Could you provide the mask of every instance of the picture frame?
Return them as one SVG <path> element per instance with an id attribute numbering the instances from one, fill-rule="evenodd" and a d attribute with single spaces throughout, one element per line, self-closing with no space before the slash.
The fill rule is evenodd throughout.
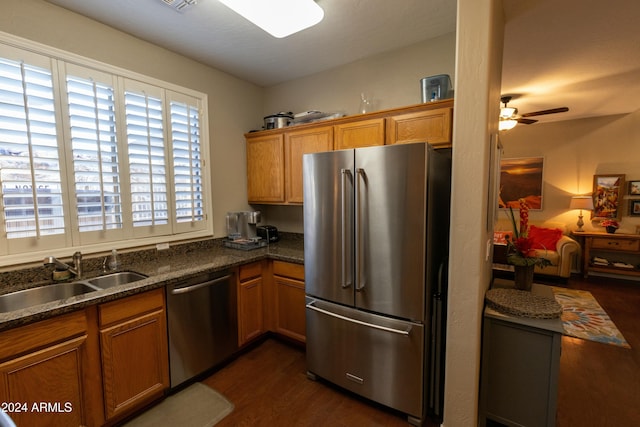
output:
<path id="1" fill-rule="evenodd" d="M 640 216 L 640 200 L 630 200 L 629 202 L 630 207 L 629 208 L 629 215 L 632 216 Z"/>
<path id="2" fill-rule="evenodd" d="M 628 186 L 628 195 L 635 195 L 640 196 L 640 181 L 629 181 Z"/>
<path id="3" fill-rule="evenodd" d="M 621 215 L 621 211 L 620 207 L 622 202 L 622 197 L 621 192 L 624 188 L 624 174 L 617 174 L 615 175 L 594 175 L 593 182 L 593 201 L 594 207 L 591 218 L 596 220 L 613 219 L 620 219 Z"/>
<path id="4" fill-rule="evenodd" d="M 519 209 L 519 199 L 524 199 L 530 210 L 542 210 L 543 192 L 543 185 L 544 157 L 527 157 L 525 158 L 503 158 L 500 162 L 500 183 L 498 193 L 498 207 L 502 209 Z"/>

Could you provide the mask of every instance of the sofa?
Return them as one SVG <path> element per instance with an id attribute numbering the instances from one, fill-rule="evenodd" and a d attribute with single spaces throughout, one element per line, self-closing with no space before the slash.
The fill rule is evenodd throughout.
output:
<path id="1" fill-rule="evenodd" d="M 534 235 L 540 239 L 540 246 L 547 249 L 536 249 L 537 255 L 548 259 L 551 263 L 551 265 L 544 267 L 535 266 L 535 273 L 563 278 L 569 278 L 574 265 L 575 260 L 579 255 L 581 250 L 580 246 L 575 240 L 568 236 L 569 232 L 565 223 L 549 221 L 529 221 L 530 231 L 531 237 L 535 240 Z M 511 223 L 507 218 L 498 220 L 494 228 L 494 263 L 501 264 L 506 264 L 506 247 L 504 239 L 505 235 L 513 232 L 513 228 Z"/>

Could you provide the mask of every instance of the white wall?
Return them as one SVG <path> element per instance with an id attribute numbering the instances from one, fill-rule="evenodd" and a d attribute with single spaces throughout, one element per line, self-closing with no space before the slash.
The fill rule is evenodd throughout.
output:
<path id="1" fill-rule="evenodd" d="M 266 89 L 265 115 L 273 114 L 281 111 L 299 112 L 313 110 L 328 112 L 342 112 L 348 115 L 356 114 L 359 106 L 361 92 L 369 92 L 374 101 L 374 111 L 421 103 L 420 79 L 437 74 L 449 74 L 453 83 L 455 68 L 455 32 L 446 35 L 409 46 L 405 48 L 384 53 L 316 74 L 270 87 Z"/>
<path id="2" fill-rule="evenodd" d="M 484 304 L 484 295 L 489 285 L 491 267 L 487 255 L 487 243 L 493 231 L 487 225 L 491 135 L 496 133 L 500 91 L 503 31 L 502 0 L 458 0 L 456 68 L 456 98 L 454 110 L 453 157 L 453 175 L 447 330 L 444 426 L 477 426 L 482 315 Z"/>
<path id="3" fill-rule="evenodd" d="M 365 91 L 371 94 L 374 100 L 374 111 L 421 103 L 420 78 L 438 74 L 449 74 L 453 83 L 455 76 L 455 32 L 440 37 L 415 44 L 408 47 L 374 56 L 323 72 L 270 87 L 265 89 L 265 116 L 283 111 L 301 112 L 311 110 L 330 112 L 338 111 L 349 115 L 356 114 L 360 103 L 360 93 Z M 294 206 L 279 206 L 255 205 L 254 208 L 263 212 L 263 222 L 276 226 L 283 231 L 302 233 L 303 221 L 302 208 Z"/>
<path id="4" fill-rule="evenodd" d="M 504 149 L 503 158 L 544 156 L 544 166 L 543 209 L 539 211 L 530 211 L 531 219 L 549 219 L 566 223 L 570 229 L 575 229 L 579 211 L 568 211 L 571 196 L 577 194 L 591 194 L 593 187 L 593 174 L 624 174 L 627 181 L 640 179 L 640 110 L 630 114 L 590 118 L 529 125 L 518 125 L 514 129 L 500 134 Z M 640 216 L 629 216 L 629 199 L 623 199 L 621 207 L 622 213 L 621 227 L 618 232 L 635 233 L 636 226 L 640 224 Z M 590 222 L 590 213 L 583 213 L 586 231 L 603 231 L 596 221 Z M 623 193 L 627 193 L 626 186 Z"/>
<path id="5" fill-rule="evenodd" d="M 262 118 L 262 104 L 264 89 L 167 50 L 146 42 L 82 16 L 40 0 L 21 0 L 17 1 L 3 1 L 0 16 L 0 30 L 21 37 L 199 91 L 208 94 L 209 126 L 210 130 L 212 183 L 214 230 L 217 236 L 226 236 L 225 215 L 228 210 L 243 210 L 248 208 L 246 190 L 246 161 L 244 133 L 251 129 L 257 118 Z"/>

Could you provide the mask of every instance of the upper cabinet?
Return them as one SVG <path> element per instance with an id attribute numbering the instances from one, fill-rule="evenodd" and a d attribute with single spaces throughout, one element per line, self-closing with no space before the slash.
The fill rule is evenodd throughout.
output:
<path id="1" fill-rule="evenodd" d="M 370 146 L 384 145 L 385 141 L 385 131 L 384 118 L 378 118 L 376 119 L 360 120 L 352 122 L 335 125 L 335 139 L 334 146 L 335 150 L 365 147 Z"/>
<path id="2" fill-rule="evenodd" d="M 247 182 L 248 202 L 258 204 L 303 204 L 302 183 L 302 155 L 310 153 L 389 144 L 420 142 L 428 142 L 438 148 L 452 147 L 453 99 L 449 99 L 406 107 L 346 117 L 314 123 L 245 134 L 247 145 Z"/>
<path id="3" fill-rule="evenodd" d="M 420 142 L 427 141 L 435 147 L 450 147 L 451 145 L 453 108 L 439 108 L 437 109 L 399 114 L 386 118 L 387 128 L 387 136 L 386 143 L 391 144 Z"/>
<path id="4" fill-rule="evenodd" d="M 284 179 L 284 137 L 282 133 L 276 134 L 261 135 L 255 134 L 247 138 L 247 145 L 246 149 L 247 157 L 247 182 L 248 200 L 252 203 L 275 203 L 280 204 L 285 202 Z"/>
<path id="5" fill-rule="evenodd" d="M 306 130 L 288 131 L 285 134 L 285 168 L 286 202 L 294 204 L 302 204 L 303 200 L 302 167 L 302 156 L 305 154 L 327 151 L 331 151 L 333 147 L 333 126 L 323 126 Z"/>

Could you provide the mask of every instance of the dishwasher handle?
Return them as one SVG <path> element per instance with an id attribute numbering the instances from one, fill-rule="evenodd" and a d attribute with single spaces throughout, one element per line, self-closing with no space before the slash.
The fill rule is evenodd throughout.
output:
<path id="1" fill-rule="evenodd" d="M 230 274 L 223 276 L 215 279 L 189 286 L 179 288 L 175 288 L 171 290 L 171 295 L 177 295 L 192 292 L 205 287 L 211 286 L 218 283 L 225 281 L 231 278 Z"/>

